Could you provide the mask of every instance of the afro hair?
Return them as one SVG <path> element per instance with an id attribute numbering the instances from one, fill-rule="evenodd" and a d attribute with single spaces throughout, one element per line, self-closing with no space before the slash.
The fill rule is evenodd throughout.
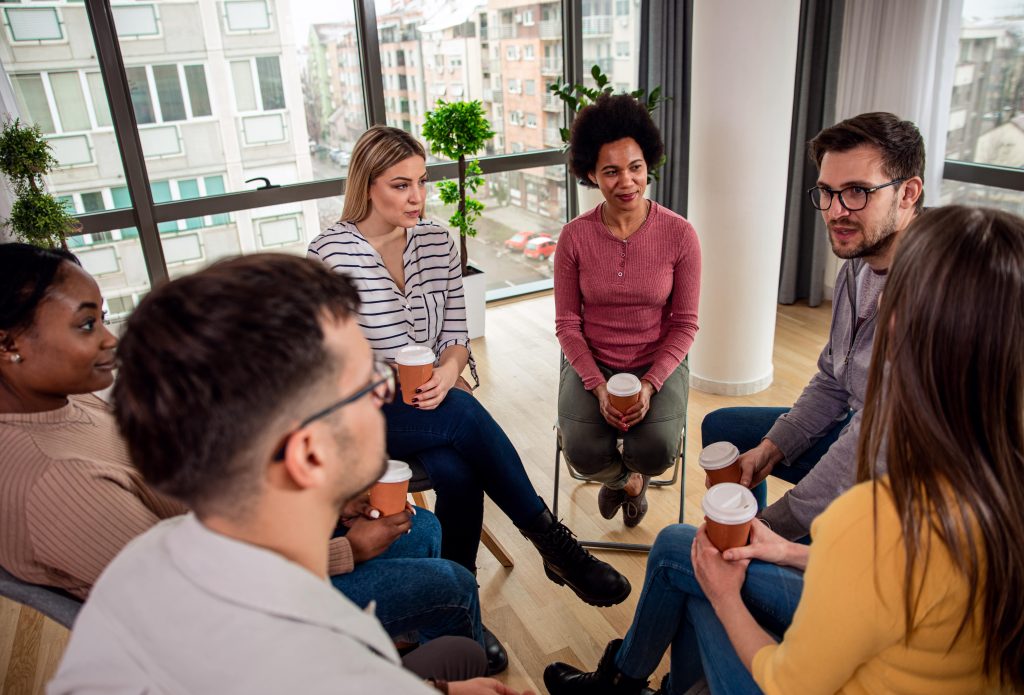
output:
<path id="1" fill-rule="evenodd" d="M 585 107 L 578 112 L 571 128 L 569 147 L 569 167 L 582 185 L 594 188 L 598 187 L 590 179 L 590 174 L 596 171 L 599 152 L 604 145 L 626 138 L 632 138 L 640 147 L 649 170 L 654 169 L 661 160 L 664 153 L 664 145 L 659 131 L 643 103 L 628 94 L 609 95 L 605 94 L 592 104 Z"/>

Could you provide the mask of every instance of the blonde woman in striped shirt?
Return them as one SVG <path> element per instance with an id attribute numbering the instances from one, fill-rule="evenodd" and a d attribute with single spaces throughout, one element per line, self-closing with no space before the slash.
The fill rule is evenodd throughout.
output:
<path id="1" fill-rule="evenodd" d="M 342 220 L 312 241 L 308 254 L 353 279 L 361 294 L 360 325 L 378 356 L 392 360 L 404 345 L 425 345 L 437 355 L 432 378 L 419 389 L 411 406 L 398 399 L 386 406 L 388 455 L 398 459 L 417 459 L 431 476 L 437 495 L 436 513 L 443 529 L 442 555 L 475 572 L 485 492 L 541 552 L 548 577 L 560 584 L 567 584 L 585 602 L 606 607 L 624 601 L 631 588 L 626 578 L 579 546 L 568 529 L 553 517 L 529 480 L 517 452 L 499 425 L 472 395 L 460 374 L 472 365 L 466 322 L 464 290 L 456 245 L 445 228 L 423 220 L 426 179 L 425 152 L 421 144 L 403 130 L 378 125 L 365 133 L 355 147 L 349 170 Z"/>

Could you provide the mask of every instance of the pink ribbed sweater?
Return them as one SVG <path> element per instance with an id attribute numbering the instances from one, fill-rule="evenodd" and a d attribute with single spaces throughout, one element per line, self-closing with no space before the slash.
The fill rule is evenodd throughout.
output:
<path id="1" fill-rule="evenodd" d="M 618 370 L 650 366 L 644 376 L 657 390 L 687 355 L 698 329 L 697 320 L 701 264 L 699 240 L 691 224 L 681 216 L 653 202 L 647 221 L 625 241 L 615 238 L 602 222 L 600 205 L 564 226 L 556 248 L 554 280 L 556 309 L 556 333 L 563 352 L 589 391 L 605 381 L 596 363 Z"/>

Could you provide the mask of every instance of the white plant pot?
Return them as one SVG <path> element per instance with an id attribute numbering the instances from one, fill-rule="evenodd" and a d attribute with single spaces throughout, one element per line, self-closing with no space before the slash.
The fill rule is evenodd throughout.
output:
<path id="1" fill-rule="evenodd" d="M 485 327 L 486 289 L 487 277 L 485 272 L 477 268 L 470 262 L 469 267 L 479 272 L 467 274 L 463 279 L 467 318 L 468 335 L 470 339 L 484 337 Z"/>

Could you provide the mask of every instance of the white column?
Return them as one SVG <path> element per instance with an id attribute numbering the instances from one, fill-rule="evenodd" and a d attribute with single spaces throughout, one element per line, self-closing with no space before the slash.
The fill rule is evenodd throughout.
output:
<path id="1" fill-rule="evenodd" d="M 702 285 L 699 315 L 700 330 L 690 355 L 691 384 L 699 390 L 726 395 L 745 395 L 768 388 L 773 378 L 772 358 L 788 170 L 800 5 L 800 0 L 697 0 L 694 10 L 688 217 L 699 233 L 702 249 Z"/>

